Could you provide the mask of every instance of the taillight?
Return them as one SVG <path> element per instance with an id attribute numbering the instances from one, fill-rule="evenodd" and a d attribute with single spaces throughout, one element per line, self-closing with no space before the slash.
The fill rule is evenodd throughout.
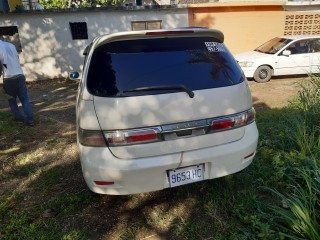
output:
<path id="1" fill-rule="evenodd" d="M 95 184 L 101 186 L 113 185 L 114 183 L 115 182 L 107 181 L 94 181 Z"/>
<path id="2" fill-rule="evenodd" d="M 147 143 L 159 141 L 160 139 L 158 135 L 159 131 L 160 130 L 155 128 L 153 129 L 141 129 L 135 130 L 129 131 L 131 130 L 122 131 L 106 132 L 105 135 L 108 142 L 110 146 L 128 145 L 132 144 Z"/>
<path id="3" fill-rule="evenodd" d="M 256 113 L 254 108 L 251 108 L 251 109 L 247 111 L 247 115 L 246 119 L 248 125 L 249 124 L 255 121 Z"/>
<path id="4" fill-rule="evenodd" d="M 255 152 L 252 152 L 252 153 L 244 157 L 244 159 L 247 159 L 253 156 L 254 156 Z"/>
<path id="5" fill-rule="evenodd" d="M 229 129 L 241 127 L 251 123 L 255 121 L 255 111 L 253 107 L 249 110 L 236 115 L 232 115 L 227 117 L 221 118 L 216 118 L 209 121 L 210 123 L 210 132 L 220 131 L 229 130 Z"/>
<path id="6" fill-rule="evenodd" d="M 95 131 L 89 130 L 79 129 L 78 134 L 79 138 L 79 142 L 83 145 L 87 146 L 102 147 L 106 146 L 106 144 L 105 140 L 101 131 Z"/>
<path id="7" fill-rule="evenodd" d="M 210 129 L 214 131 L 221 130 L 225 130 L 233 127 L 234 123 L 231 118 L 225 118 L 227 119 L 223 119 L 213 120 L 211 125 L 210 128 Z"/>
<path id="8" fill-rule="evenodd" d="M 185 137 L 196 136 L 234 129 L 245 126 L 255 121 L 255 112 L 254 107 L 250 109 L 240 113 L 219 118 L 206 119 L 188 122 L 158 126 L 150 128 L 133 129 L 129 130 L 101 131 L 84 130 L 82 129 L 79 130 L 79 141 L 82 145 L 100 147 L 106 146 L 106 140 L 109 147 L 110 146 L 122 146 L 155 142 L 176 139 L 180 137 Z"/>

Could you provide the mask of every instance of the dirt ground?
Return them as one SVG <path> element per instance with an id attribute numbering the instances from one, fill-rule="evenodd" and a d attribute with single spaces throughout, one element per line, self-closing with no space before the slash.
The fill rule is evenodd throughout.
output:
<path id="1" fill-rule="evenodd" d="M 29 95 L 35 115 L 47 117 L 70 124 L 75 124 L 75 101 L 78 84 L 72 81 L 58 80 L 50 80 L 31 83 L 28 84 Z M 302 81 L 303 77 L 297 77 L 293 78 L 277 78 L 265 83 L 257 83 L 252 80 L 249 81 L 249 85 L 252 93 L 252 97 L 254 105 L 257 110 L 262 109 L 280 108 L 286 105 L 292 96 L 296 94 L 299 88 L 298 83 Z M 7 101 L 0 97 L 0 111 L 7 109 Z"/>
<path id="2" fill-rule="evenodd" d="M 300 88 L 299 84 L 307 77 L 297 77 L 291 78 L 277 77 L 266 83 L 257 83 L 254 81 L 249 81 L 249 85 L 251 90 L 252 95 L 253 103 L 257 111 L 258 110 L 263 109 L 267 109 L 280 108 L 286 106 L 293 96 L 296 95 Z"/>
<path id="3" fill-rule="evenodd" d="M 29 95 L 36 115 L 45 116 L 52 118 L 56 120 L 65 122 L 73 125 L 75 121 L 75 102 L 78 83 L 64 80 L 50 80 L 48 83 L 44 82 L 29 84 Z M 277 78 L 263 84 L 250 80 L 249 85 L 252 93 L 252 97 L 254 105 L 257 110 L 262 109 L 280 108 L 288 104 L 288 102 L 297 92 L 299 88 L 299 83 L 305 78 L 301 77 L 297 77 L 293 78 Z"/>

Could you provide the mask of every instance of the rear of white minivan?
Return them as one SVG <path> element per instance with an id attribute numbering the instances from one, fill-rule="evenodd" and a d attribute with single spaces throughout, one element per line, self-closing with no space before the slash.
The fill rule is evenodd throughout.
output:
<path id="1" fill-rule="evenodd" d="M 255 122 L 255 114 L 247 81 L 238 65 L 223 43 L 223 35 L 220 31 L 204 29 L 177 29 L 169 30 L 126 32 L 107 35 L 95 39 L 87 50 L 84 69 L 78 93 L 77 112 L 78 141 L 83 174 L 89 188 L 95 193 L 120 195 L 153 191 L 225 176 L 242 170 L 251 163 L 255 154 L 258 140 L 258 132 Z"/>

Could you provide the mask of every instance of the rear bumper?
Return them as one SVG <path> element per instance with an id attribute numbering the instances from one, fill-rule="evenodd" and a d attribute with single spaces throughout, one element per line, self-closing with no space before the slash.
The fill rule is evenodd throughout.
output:
<path id="1" fill-rule="evenodd" d="M 181 153 L 172 154 L 129 160 L 122 160 L 117 158 L 112 155 L 108 148 L 87 147 L 80 145 L 80 157 L 84 178 L 89 188 L 94 192 L 102 194 L 119 195 L 134 194 L 159 190 L 170 187 L 167 174 L 167 170 L 176 168 L 180 165 Z M 255 153 L 258 140 L 258 131 L 255 122 L 246 126 L 244 137 L 238 141 L 213 147 L 189 151 L 184 152 L 181 167 L 204 163 L 205 165 L 204 179 L 212 179 L 224 176 L 240 171 L 248 166 L 252 161 L 255 154 L 246 158 L 250 154 Z M 95 185 L 95 181 L 103 181 L 114 182 L 114 184 L 106 186 Z"/>

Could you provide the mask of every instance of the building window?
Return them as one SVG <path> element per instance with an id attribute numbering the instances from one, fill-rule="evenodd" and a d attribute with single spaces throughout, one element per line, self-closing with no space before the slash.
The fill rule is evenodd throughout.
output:
<path id="1" fill-rule="evenodd" d="M 5 27 L 0 27 L 0 39 L 4 41 L 10 42 L 15 45 L 18 52 L 22 52 L 22 49 L 19 35 L 18 31 L 18 27 L 16 26 L 3 26 Z"/>
<path id="2" fill-rule="evenodd" d="M 133 31 L 142 30 L 150 30 L 161 29 L 161 20 L 155 20 L 153 21 L 135 21 L 131 23 L 131 26 Z"/>
<path id="3" fill-rule="evenodd" d="M 38 3 L 38 0 L 22 0 L 22 4 L 25 10 L 35 10 Z"/>
<path id="4" fill-rule="evenodd" d="M 70 28 L 72 36 L 72 39 L 75 40 L 84 39 L 88 39 L 87 24 L 86 22 L 70 22 Z"/>

